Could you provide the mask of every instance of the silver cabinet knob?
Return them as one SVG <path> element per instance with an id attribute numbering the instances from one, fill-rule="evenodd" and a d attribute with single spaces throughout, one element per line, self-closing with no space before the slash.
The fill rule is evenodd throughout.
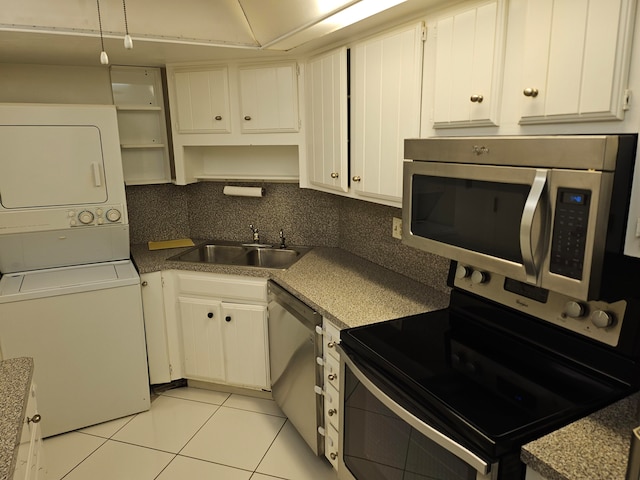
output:
<path id="1" fill-rule="evenodd" d="M 26 420 L 28 424 L 31 423 L 38 423 L 40 422 L 42 417 L 41 416 L 40 414 L 36 414 L 29 418 L 28 416 Z"/>
<path id="2" fill-rule="evenodd" d="M 144 287 L 148 286 L 148 282 L 147 281 L 143 281 L 141 284 L 142 287 Z"/>
<path id="3" fill-rule="evenodd" d="M 331 381 L 335 381 L 333 380 L 337 379 L 337 374 L 331 373 L 332 374 L 328 374 L 327 378 Z"/>
<path id="4" fill-rule="evenodd" d="M 352 179 L 354 182 L 359 182 L 361 181 L 361 177 L 359 176 L 353 176 Z"/>
<path id="5" fill-rule="evenodd" d="M 333 415 L 337 414 L 337 409 L 329 409 L 327 413 L 329 416 L 333 416 Z"/>
<path id="6" fill-rule="evenodd" d="M 222 120 L 222 116 L 218 115 L 214 117 L 216 119 L 214 120 L 220 121 Z"/>
<path id="7" fill-rule="evenodd" d="M 330 348 L 335 348 L 336 344 L 336 342 L 332 341 L 331 341 L 327 343 L 327 347 Z"/>
<path id="8" fill-rule="evenodd" d="M 248 116 L 244 116 L 244 120 L 246 121 L 250 121 L 252 118 L 251 116 L 247 115 Z"/>
<path id="9" fill-rule="evenodd" d="M 525 88 L 523 91 L 524 96 L 533 98 L 537 97 L 539 92 L 538 89 L 534 88 Z"/>
<path id="10" fill-rule="evenodd" d="M 330 452 L 330 457 L 332 460 L 336 460 L 338 456 L 337 453 L 332 452 L 331 454 Z"/>
<path id="11" fill-rule="evenodd" d="M 339 173 L 337 172 L 332 172 L 330 175 L 332 179 L 336 179 L 339 178 Z"/>
<path id="12" fill-rule="evenodd" d="M 482 103 L 483 101 L 483 96 L 481 95 L 471 95 L 470 100 L 471 102 L 476 103 Z"/>

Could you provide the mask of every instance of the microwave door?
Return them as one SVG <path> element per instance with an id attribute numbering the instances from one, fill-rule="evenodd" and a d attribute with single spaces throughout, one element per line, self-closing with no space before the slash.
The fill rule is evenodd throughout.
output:
<path id="1" fill-rule="evenodd" d="M 465 165 L 415 161 L 405 163 L 403 219 L 403 243 L 454 260 L 478 269 L 502 274 L 516 280 L 537 284 L 538 271 L 546 248 L 545 236 L 548 207 L 545 170 L 481 165 Z"/>

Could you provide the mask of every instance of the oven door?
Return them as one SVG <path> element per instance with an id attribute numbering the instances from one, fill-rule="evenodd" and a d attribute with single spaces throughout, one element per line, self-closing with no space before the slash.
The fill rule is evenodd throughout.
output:
<path id="1" fill-rule="evenodd" d="M 391 396 L 396 396 L 390 391 L 384 391 L 342 350 L 341 355 L 341 374 L 342 382 L 340 392 L 342 409 L 338 475 L 341 480 L 399 480 L 403 479 L 420 480 L 432 479 L 443 480 L 497 480 L 498 465 L 490 463 L 418 418 Z"/>

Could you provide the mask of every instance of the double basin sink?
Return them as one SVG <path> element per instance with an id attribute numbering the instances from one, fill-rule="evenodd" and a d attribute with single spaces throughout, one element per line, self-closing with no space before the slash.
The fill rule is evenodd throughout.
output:
<path id="1" fill-rule="evenodd" d="M 209 241 L 193 247 L 186 251 L 171 257 L 167 260 L 212 264 L 281 269 L 287 269 L 312 248 L 296 246 L 281 248 L 266 244 L 229 242 L 221 241 Z"/>

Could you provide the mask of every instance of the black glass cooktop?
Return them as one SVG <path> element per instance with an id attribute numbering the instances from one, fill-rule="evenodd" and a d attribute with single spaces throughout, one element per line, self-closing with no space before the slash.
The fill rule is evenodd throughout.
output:
<path id="1" fill-rule="evenodd" d="M 413 413 L 463 444 L 478 448 L 491 457 L 500 455 L 631 393 L 632 388 L 622 382 L 572 362 L 563 356 L 544 351 L 526 340 L 465 317 L 447 309 L 341 331 L 341 345 L 350 358 L 388 391 L 393 390 L 393 396 L 410 405 Z"/>

